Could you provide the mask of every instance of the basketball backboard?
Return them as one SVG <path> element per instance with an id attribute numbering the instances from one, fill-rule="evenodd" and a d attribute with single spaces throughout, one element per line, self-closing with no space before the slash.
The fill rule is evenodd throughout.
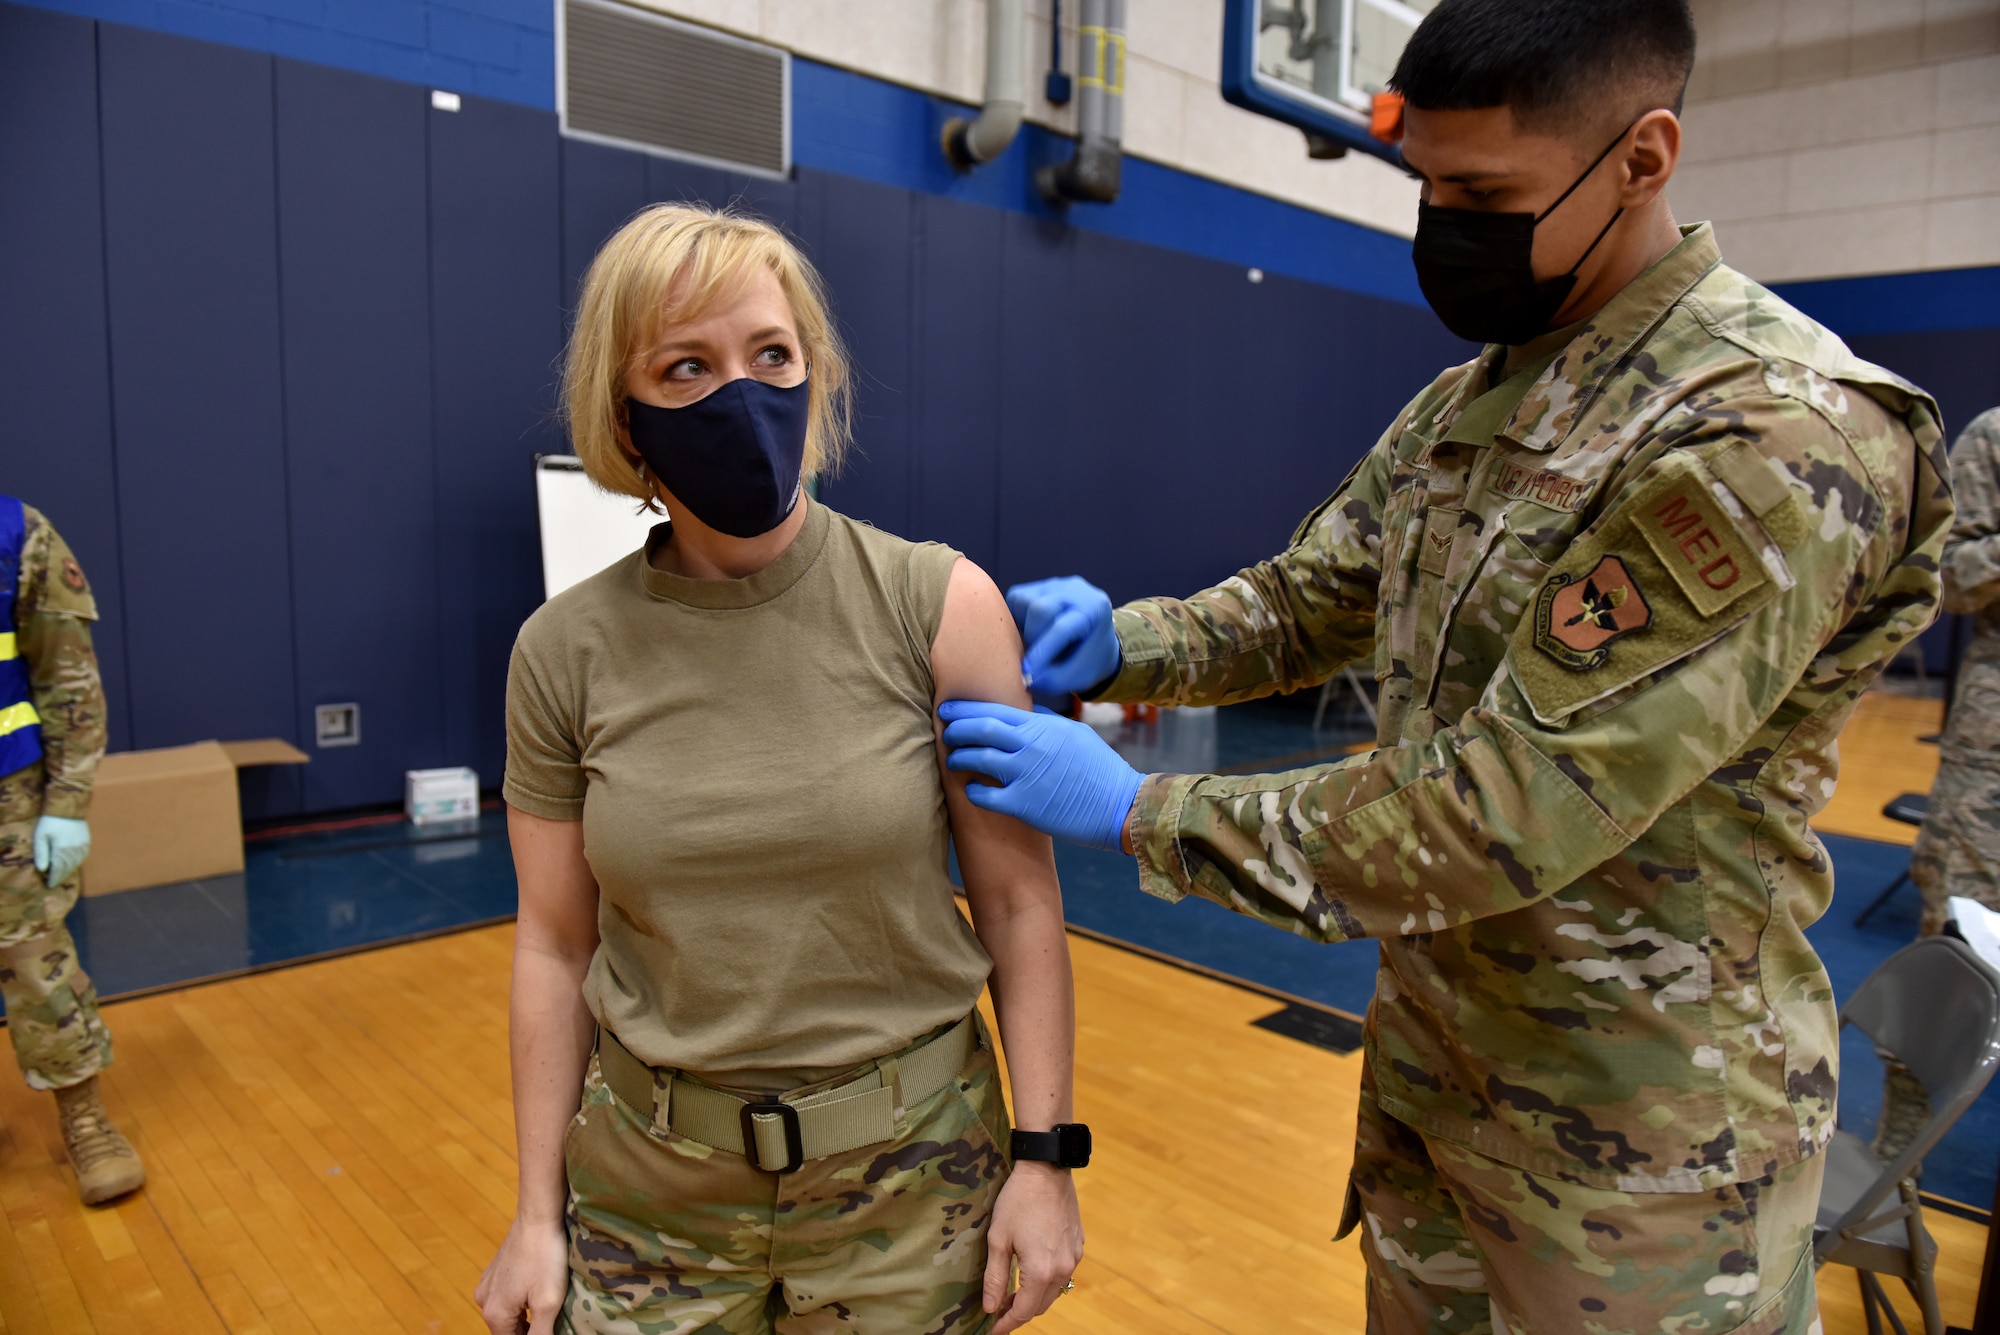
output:
<path id="1" fill-rule="evenodd" d="M 1226 0 L 1221 84 L 1226 101 L 1296 127 L 1333 144 L 1363 151 L 1393 162 L 1399 160 L 1399 149 L 1369 132 L 1374 95 L 1384 89 L 1406 42 L 1436 0 Z"/>

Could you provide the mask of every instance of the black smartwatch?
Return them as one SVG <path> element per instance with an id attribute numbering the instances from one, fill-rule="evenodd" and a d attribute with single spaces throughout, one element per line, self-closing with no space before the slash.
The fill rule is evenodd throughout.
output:
<path id="1" fill-rule="evenodd" d="M 1088 1166 L 1092 1150 L 1092 1137 L 1088 1125 L 1079 1123 L 1058 1124 L 1046 1132 L 1013 1131 L 1011 1142 L 1012 1157 L 1016 1160 L 1049 1162 L 1062 1169 L 1076 1169 Z"/>

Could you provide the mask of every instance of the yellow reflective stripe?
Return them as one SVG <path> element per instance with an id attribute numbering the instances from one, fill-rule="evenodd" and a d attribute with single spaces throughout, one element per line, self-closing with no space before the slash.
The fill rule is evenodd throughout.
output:
<path id="1" fill-rule="evenodd" d="M 18 657 L 16 634 L 12 632 L 0 633 L 0 661 L 12 660 Z"/>
<path id="2" fill-rule="evenodd" d="M 32 702 L 24 701 L 13 705 L 0 709 L 0 736 L 5 736 L 26 727 L 37 725 L 42 722 Z"/>
<path id="3" fill-rule="evenodd" d="M 1125 70 L 1126 40 L 1124 33 L 1113 33 L 1098 25 L 1085 25 L 1078 28 L 1080 45 L 1078 82 L 1080 86 L 1094 86 L 1103 89 L 1108 95 L 1122 97 L 1125 90 Z"/>

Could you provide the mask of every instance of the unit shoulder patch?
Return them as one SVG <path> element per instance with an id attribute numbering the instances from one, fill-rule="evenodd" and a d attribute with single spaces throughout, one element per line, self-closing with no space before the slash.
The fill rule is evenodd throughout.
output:
<path id="1" fill-rule="evenodd" d="M 1602 665 L 1610 655 L 1610 645 L 1621 638 L 1647 630 L 1653 621 L 1653 611 L 1636 579 L 1619 556 L 1607 554 L 1583 576 L 1554 574 L 1543 586 L 1537 597 L 1534 639 L 1536 647 L 1570 671 L 1589 671 Z"/>
<path id="2" fill-rule="evenodd" d="M 1532 605 L 1515 630 L 1508 657 L 1510 671 L 1535 717 L 1546 726 L 1566 726 L 1582 706 L 1611 698 L 1711 643 L 1770 602 L 1784 584 L 1757 554 L 1764 540 L 1731 518 L 1735 512 L 1715 494 L 1716 479 L 1696 457 L 1682 454 L 1668 458 L 1645 482 L 1615 498 L 1605 518 L 1564 552 L 1534 594 Z"/>

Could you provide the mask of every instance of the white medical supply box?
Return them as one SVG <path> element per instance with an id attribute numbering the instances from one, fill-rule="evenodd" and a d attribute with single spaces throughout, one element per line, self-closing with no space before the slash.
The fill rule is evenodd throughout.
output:
<path id="1" fill-rule="evenodd" d="M 477 773 L 466 766 L 406 771 L 406 815 L 411 822 L 419 825 L 476 818 L 479 807 L 479 787 Z"/>

